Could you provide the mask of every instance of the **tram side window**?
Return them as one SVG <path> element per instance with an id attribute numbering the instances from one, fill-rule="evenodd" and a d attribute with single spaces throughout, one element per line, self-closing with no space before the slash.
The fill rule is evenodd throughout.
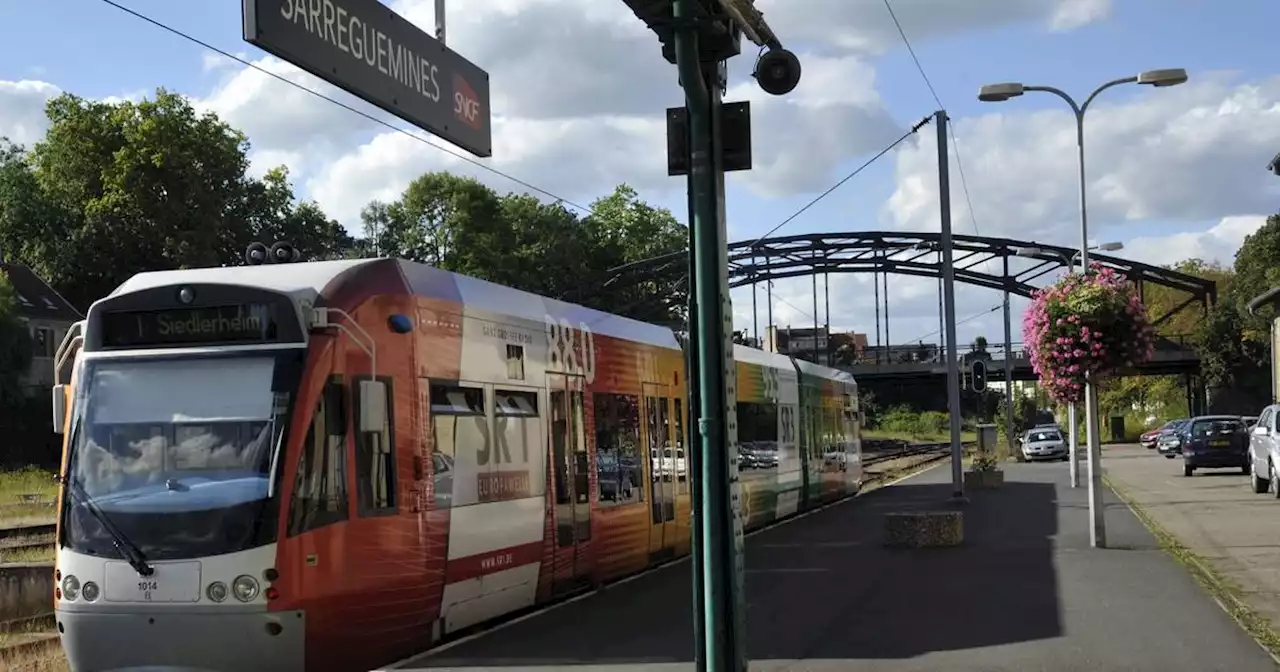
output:
<path id="1" fill-rule="evenodd" d="M 356 446 L 357 498 L 359 515 L 365 516 L 390 514 L 396 511 L 397 500 L 394 449 L 394 397 L 392 381 L 389 377 L 379 377 L 386 387 L 386 419 L 381 429 L 370 432 L 357 432 Z M 361 402 L 359 384 L 353 384 L 354 409 L 358 409 Z"/>
<path id="2" fill-rule="evenodd" d="M 346 475 L 347 415 L 345 390 L 341 376 L 332 376 L 326 383 L 317 402 L 300 456 L 289 510 L 288 535 L 292 536 L 348 519 L 348 500 Z"/>
<path id="3" fill-rule="evenodd" d="M 688 494 L 689 490 L 688 474 L 689 470 L 688 450 L 686 444 L 684 408 L 683 399 L 673 397 L 675 429 L 675 444 L 677 448 L 677 457 L 675 464 L 677 475 L 677 493 L 682 494 Z"/>
<path id="4" fill-rule="evenodd" d="M 434 472 L 433 476 L 434 504 L 439 509 L 470 505 L 480 502 L 479 486 L 482 456 L 487 461 L 491 445 L 484 390 L 477 387 L 467 387 L 451 382 L 432 382 L 429 389 Z"/>
<path id="5" fill-rule="evenodd" d="M 546 482 L 543 443 L 543 429 L 537 393 L 530 391 L 496 389 L 494 394 L 495 428 L 490 448 L 478 456 L 479 498 L 483 502 L 518 499 L 544 495 Z"/>
<path id="6" fill-rule="evenodd" d="M 775 469 L 779 464 L 778 406 L 771 403 L 739 402 L 737 405 L 739 469 Z"/>
<path id="7" fill-rule="evenodd" d="M 644 488 L 643 465 L 641 460 L 639 398 L 634 396 L 598 392 L 594 396 L 594 427 L 595 431 L 598 502 L 601 508 L 643 502 Z"/>

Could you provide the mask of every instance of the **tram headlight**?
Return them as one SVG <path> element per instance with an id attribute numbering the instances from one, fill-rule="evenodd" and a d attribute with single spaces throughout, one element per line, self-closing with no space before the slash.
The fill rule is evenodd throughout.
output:
<path id="1" fill-rule="evenodd" d="M 80 594 L 81 585 L 78 579 L 73 575 L 68 574 L 63 579 L 61 588 L 64 598 L 70 601 L 76 600 Z"/>
<path id="2" fill-rule="evenodd" d="M 244 602 L 250 602 L 258 596 L 260 588 L 257 580 L 250 576 L 246 575 L 241 575 L 235 579 L 232 585 L 232 591 L 237 600 Z"/>
<path id="3" fill-rule="evenodd" d="M 84 599 L 89 602 L 93 602 L 97 600 L 100 594 L 99 585 L 92 581 L 89 581 L 84 583 L 81 589 L 81 593 Z"/>
<path id="4" fill-rule="evenodd" d="M 209 584 L 206 589 L 206 595 L 212 602 L 221 603 L 228 597 L 228 588 L 226 584 L 220 581 L 216 581 Z"/>

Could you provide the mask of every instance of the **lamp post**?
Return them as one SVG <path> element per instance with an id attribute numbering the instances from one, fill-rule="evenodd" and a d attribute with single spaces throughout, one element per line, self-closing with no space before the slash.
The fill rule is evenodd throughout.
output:
<path id="1" fill-rule="evenodd" d="M 1159 88 L 1182 84 L 1189 80 L 1186 71 L 1179 68 L 1146 71 L 1134 76 L 1112 80 L 1098 87 L 1080 104 L 1062 90 L 1052 86 L 1029 86 L 1019 83 L 1000 83 L 981 86 L 978 98 L 984 102 L 1001 102 L 1020 96 L 1029 91 L 1039 91 L 1053 94 L 1063 99 L 1075 114 L 1079 171 L 1079 191 L 1081 244 L 1080 255 L 1082 268 L 1086 274 L 1089 268 L 1088 245 L 1088 226 L 1086 201 L 1087 183 L 1085 173 L 1084 134 L 1084 117 L 1090 105 L 1100 93 L 1115 86 L 1134 83 L 1144 84 Z M 1086 430 L 1089 460 L 1089 504 L 1091 523 L 1091 547 L 1105 547 L 1105 526 L 1102 503 L 1100 456 L 1100 442 L 1097 413 L 1097 393 L 1092 381 L 1086 377 L 1085 392 Z"/>
<path id="2" fill-rule="evenodd" d="M 1079 485 L 1079 460 L 1077 426 L 1077 408 L 1074 403 L 1068 406 L 1070 486 L 1076 489 Z M 1035 247 L 1014 248 L 1015 256 L 1032 257 L 1038 257 L 1048 254 L 1053 254 L 1063 259 L 1069 268 L 1074 268 L 1074 262 L 1081 252 L 1077 251 L 1069 257 L 1055 250 L 1051 250 Z M 1089 250 L 1112 251 L 1123 249 L 1123 242 L 1108 242 L 1088 248 Z"/>

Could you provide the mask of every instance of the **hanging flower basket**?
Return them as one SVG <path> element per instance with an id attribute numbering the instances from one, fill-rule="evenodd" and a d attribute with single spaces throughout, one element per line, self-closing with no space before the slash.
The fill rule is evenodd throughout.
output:
<path id="1" fill-rule="evenodd" d="M 1033 369 L 1046 392 L 1058 403 L 1078 403 L 1082 401 L 1086 376 L 1096 381 L 1117 371 L 1145 362 L 1154 352 L 1155 332 L 1147 318 L 1146 310 L 1133 288 L 1111 269 L 1093 263 L 1089 275 L 1069 274 L 1057 283 L 1034 292 L 1031 305 L 1024 316 L 1023 335 Z"/>

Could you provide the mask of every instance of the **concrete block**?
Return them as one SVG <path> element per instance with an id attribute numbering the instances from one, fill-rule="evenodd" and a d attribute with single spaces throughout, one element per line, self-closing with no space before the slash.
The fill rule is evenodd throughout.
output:
<path id="1" fill-rule="evenodd" d="M 961 545 L 964 537 L 963 514 L 959 511 L 928 511 L 926 512 L 897 512 L 884 514 L 884 545 L 893 548 L 910 548 L 947 547 Z"/>

